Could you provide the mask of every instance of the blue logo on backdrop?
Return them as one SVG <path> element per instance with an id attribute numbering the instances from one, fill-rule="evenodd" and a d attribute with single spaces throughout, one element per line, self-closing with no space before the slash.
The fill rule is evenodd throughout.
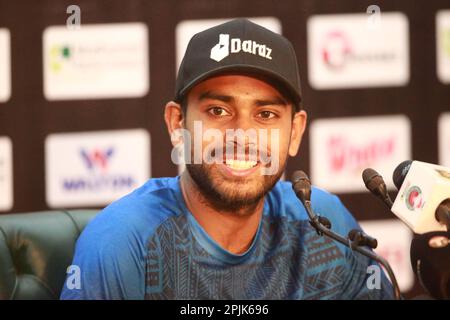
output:
<path id="1" fill-rule="evenodd" d="M 62 179 L 62 185 L 64 190 L 69 192 L 84 191 L 100 192 L 107 191 L 113 192 L 133 188 L 136 184 L 136 180 L 132 175 L 119 173 L 115 172 L 111 172 L 110 165 L 116 152 L 114 147 L 104 148 L 105 149 L 97 148 L 91 149 L 81 148 L 79 152 L 80 161 L 82 161 L 84 166 L 86 169 L 86 174 L 77 176 L 67 177 Z"/>

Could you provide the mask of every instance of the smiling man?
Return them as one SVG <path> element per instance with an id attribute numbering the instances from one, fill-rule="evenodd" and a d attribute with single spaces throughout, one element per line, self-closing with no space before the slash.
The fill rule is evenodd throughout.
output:
<path id="1" fill-rule="evenodd" d="M 319 236 L 309 223 L 305 209 L 295 195 L 290 183 L 280 181 L 289 156 L 294 157 L 298 152 L 306 125 L 307 114 L 301 107 L 300 84 L 295 53 L 287 39 L 245 19 L 236 19 L 197 34 L 191 39 L 178 74 L 175 99 L 165 106 L 165 121 L 172 138 L 180 129 L 191 134 L 182 136 L 181 143 L 187 159 L 198 160 L 186 163 L 186 169 L 179 177 L 152 179 L 132 193 L 106 207 L 85 229 L 77 243 L 73 264 L 79 267 L 80 279 L 68 277 L 60 296 L 64 299 L 392 299 L 392 289 L 383 272 L 378 273 L 379 279 L 370 285 L 368 269 L 374 262 L 325 237 Z M 334 231 L 344 234 L 359 226 L 337 197 L 317 188 L 312 188 L 312 209 L 331 220 Z M 246 132 L 258 132 L 255 140 Z"/>

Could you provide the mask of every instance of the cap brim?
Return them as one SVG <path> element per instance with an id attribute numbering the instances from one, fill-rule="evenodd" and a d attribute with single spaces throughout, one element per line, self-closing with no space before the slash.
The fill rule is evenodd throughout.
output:
<path id="1" fill-rule="evenodd" d="M 267 69 L 255 66 L 246 65 L 242 64 L 233 64 L 217 68 L 204 73 L 190 81 L 178 94 L 175 100 L 179 102 L 181 101 L 183 97 L 187 94 L 189 90 L 199 83 L 209 78 L 222 74 L 235 72 L 239 74 L 256 75 L 261 75 L 283 86 L 287 91 L 290 96 L 289 97 L 294 103 L 297 109 L 301 108 L 300 107 L 301 97 L 297 89 L 292 86 L 287 79 L 272 71 Z"/>

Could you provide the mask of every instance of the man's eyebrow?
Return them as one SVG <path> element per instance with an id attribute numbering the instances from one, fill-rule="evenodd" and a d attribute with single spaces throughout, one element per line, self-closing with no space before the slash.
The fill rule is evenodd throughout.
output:
<path id="1" fill-rule="evenodd" d="M 232 96 L 221 94 L 210 91 L 206 91 L 202 93 L 199 96 L 198 100 L 200 101 L 208 99 L 214 100 L 218 100 L 227 103 L 233 103 L 236 99 Z M 276 97 L 264 99 L 259 99 L 255 100 L 255 105 L 258 106 L 276 105 L 283 106 L 288 106 L 289 104 L 286 100 L 281 97 L 277 96 Z"/>
<path id="2" fill-rule="evenodd" d="M 284 106 L 288 106 L 289 103 L 284 99 L 280 97 L 273 97 L 275 98 L 264 99 L 260 99 L 256 100 L 255 104 L 258 106 L 277 105 Z"/>
<path id="3" fill-rule="evenodd" d="M 226 95 L 224 95 L 216 93 L 209 91 L 208 91 L 201 93 L 198 99 L 199 101 L 207 99 L 218 100 L 227 103 L 233 102 L 234 101 L 234 97 Z"/>

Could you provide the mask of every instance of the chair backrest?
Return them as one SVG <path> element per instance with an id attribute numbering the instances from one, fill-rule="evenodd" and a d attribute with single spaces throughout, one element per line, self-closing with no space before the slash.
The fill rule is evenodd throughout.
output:
<path id="1" fill-rule="evenodd" d="M 66 277 L 66 271 L 72 260 L 76 242 L 81 232 L 90 220 L 97 214 L 99 210 L 78 210 L 62 211 L 54 211 L 0 215 L 0 299 L 58 299 Z"/>

